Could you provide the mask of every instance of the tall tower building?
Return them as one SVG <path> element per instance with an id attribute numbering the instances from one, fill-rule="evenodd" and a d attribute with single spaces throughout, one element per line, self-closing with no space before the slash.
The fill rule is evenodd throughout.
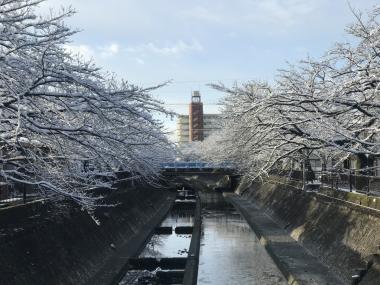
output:
<path id="1" fill-rule="evenodd" d="M 220 128 L 220 124 L 221 118 L 219 114 L 203 114 L 203 105 L 199 91 L 193 91 L 191 97 L 191 102 L 189 105 L 189 115 L 179 115 L 177 118 L 177 127 L 176 129 L 177 141 L 179 145 L 185 145 L 194 141 L 202 141 L 208 137 L 214 132 Z"/>
<path id="2" fill-rule="evenodd" d="M 191 102 L 189 106 L 189 141 L 203 141 L 204 137 L 204 131 L 203 133 L 204 128 L 203 119 L 203 104 L 201 101 L 201 97 L 199 91 L 193 91 L 192 94 Z"/>

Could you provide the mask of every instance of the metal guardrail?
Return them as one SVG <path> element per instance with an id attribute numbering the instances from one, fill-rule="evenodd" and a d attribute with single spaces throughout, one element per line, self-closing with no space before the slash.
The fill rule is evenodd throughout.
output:
<path id="1" fill-rule="evenodd" d="M 352 169 L 342 169 L 344 170 L 326 171 L 307 171 L 303 172 L 299 170 L 289 171 L 280 171 L 276 170 L 270 173 L 288 177 L 293 180 L 297 181 L 307 186 L 315 185 L 316 187 L 321 186 L 336 190 L 350 192 L 358 192 L 370 194 L 380 195 L 380 177 L 378 176 L 370 175 L 368 169 L 362 169 L 358 170 Z"/>
<path id="2" fill-rule="evenodd" d="M 9 206 L 19 204 L 25 204 L 34 200 L 40 199 L 41 198 L 39 194 L 34 190 L 27 187 L 23 185 L 12 186 L 7 184 L 3 182 L 3 183 L 0 184 L 0 208 L 8 207 Z"/>

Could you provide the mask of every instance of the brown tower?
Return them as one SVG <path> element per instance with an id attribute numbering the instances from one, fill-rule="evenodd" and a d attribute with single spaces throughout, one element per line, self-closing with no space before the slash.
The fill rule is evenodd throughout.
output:
<path id="1" fill-rule="evenodd" d="M 201 99 L 199 91 L 195 91 L 192 93 L 192 97 L 191 102 L 189 106 L 189 140 L 190 142 L 195 141 L 203 141 L 204 137 L 203 130 L 204 129 L 203 122 L 203 104 L 201 101 Z"/>

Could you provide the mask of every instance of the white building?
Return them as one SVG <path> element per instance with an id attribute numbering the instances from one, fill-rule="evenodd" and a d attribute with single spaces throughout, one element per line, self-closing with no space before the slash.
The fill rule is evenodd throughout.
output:
<path id="1" fill-rule="evenodd" d="M 179 115 L 177 119 L 176 134 L 177 138 L 177 142 L 180 144 L 189 143 L 190 141 L 189 126 L 189 115 Z M 203 135 L 204 139 L 205 139 L 210 136 L 211 133 L 220 128 L 219 126 L 220 116 L 219 114 L 203 114 Z"/>

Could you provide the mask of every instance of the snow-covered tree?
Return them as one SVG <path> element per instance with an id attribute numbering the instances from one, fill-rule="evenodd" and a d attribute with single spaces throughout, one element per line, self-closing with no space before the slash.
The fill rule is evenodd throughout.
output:
<path id="1" fill-rule="evenodd" d="M 121 169 L 141 178 L 152 179 L 157 173 L 160 162 L 172 155 L 173 149 L 162 130 L 162 126 L 153 116 L 155 112 L 168 114 L 160 102 L 154 99 L 150 94 L 153 89 L 160 87 L 145 88 L 137 87 L 103 72 L 91 62 L 68 52 L 64 47 L 75 32 L 64 25 L 64 20 L 72 15 L 73 11 L 69 9 L 44 17 L 35 14 L 36 7 L 42 0 L 0 0 L 0 149 L 0 162 L 3 166 L 0 176 L 3 180 L 33 185 L 46 195 L 56 197 L 68 197 L 90 208 L 98 204 L 98 197 L 93 197 L 93 189 L 101 187 L 111 188 L 115 170 Z"/>
<path id="2" fill-rule="evenodd" d="M 355 37 L 354 44 L 338 44 L 320 60 L 305 59 L 299 64 L 280 71 L 273 86 L 260 82 L 251 82 L 230 88 L 219 84 L 213 87 L 226 93 L 224 111 L 225 120 L 223 134 L 219 144 L 219 152 L 231 159 L 244 171 L 253 177 L 265 173 L 284 164 L 289 165 L 296 161 L 303 161 L 313 154 L 326 160 L 331 157 L 345 158 L 353 154 L 366 157 L 380 155 L 379 138 L 380 95 L 379 91 L 380 75 L 380 28 L 378 21 L 380 10 L 375 8 L 366 18 L 355 12 L 356 22 L 348 28 L 348 32 Z"/>

